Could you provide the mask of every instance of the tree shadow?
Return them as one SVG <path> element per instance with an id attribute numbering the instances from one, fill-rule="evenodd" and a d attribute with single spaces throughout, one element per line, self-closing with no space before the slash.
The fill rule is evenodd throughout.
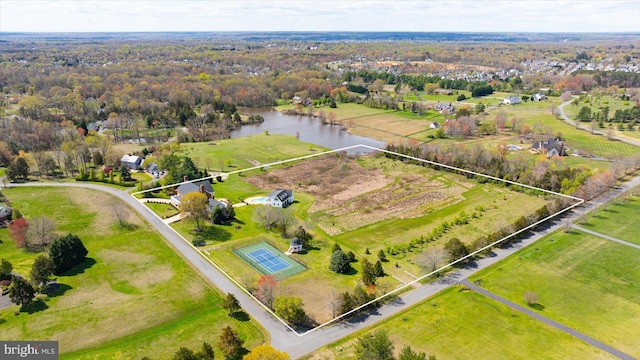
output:
<path id="1" fill-rule="evenodd" d="M 94 259 L 92 258 L 86 258 L 83 262 L 77 265 L 71 269 L 59 275 L 66 276 L 73 276 L 84 273 L 85 271 L 86 270 L 90 268 L 98 262 Z"/>
<path id="2" fill-rule="evenodd" d="M 232 234 L 228 231 L 219 226 L 211 225 L 205 225 L 200 232 L 194 231 L 190 232 L 196 236 L 202 237 L 204 240 L 221 241 L 226 241 L 231 240 Z"/>
<path id="3" fill-rule="evenodd" d="M 232 314 L 231 313 L 231 317 L 238 321 L 245 322 L 249 321 L 250 319 L 249 315 L 244 311 L 240 310 L 242 311 L 237 311 Z"/>
<path id="4" fill-rule="evenodd" d="M 42 291 L 40 292 L 47 294 L 49 298 L 53 298 L 58 297 L 63 295 L 68 291 L 74 288 L 70 286 L 70 285 L 58 283 L 56 283 L 58 287 L 52 288 L 49 292 L 49 289 L 51 285 L 49 285 Z"/>
<path id="5" fill-rule="evenodd" d="M 539 311 L 543 311 L 545 308 L 545 306 L 541 304 L 537 303 L 533 303 L 528 306 L 534 309 Z"/>
<path id="6" fill-rule="evenodd" d="M 20 312 L 29 313 L 27 314 L 32 314 L 46 310 L 48 306 L 45 302 L 41 300 L 38 300 L 33 302 L 28 305 L 24 305 L 21 307 Z"/>
<path id="7" fill-rule="evenodd" d="M 350 266 L 348 270 L 342 274 L 346 275 L 354 275 L 358 273 L 358 271 L 354 268 Z"/>

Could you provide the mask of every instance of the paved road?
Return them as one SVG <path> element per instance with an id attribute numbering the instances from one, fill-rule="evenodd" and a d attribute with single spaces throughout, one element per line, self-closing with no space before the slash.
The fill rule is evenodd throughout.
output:
<path id="1" fill-rule="evenodd" d="M 564 107 L 569 104 L 573 102 L 573 99 L 558 106 L 559 112 L 560 110 L 560 115 L 564 122 L 565 122 L 572 126 L 576 127 L 576 122 L 571 120 L 564 112 Z M 612 136 L 611 139 L 623 142 L 632 145 L 640 147 L 640 141 L 627 138 L 624 137 Z M 590 132 L 592 132 L 590 128 L 584 125 L 578 124 L 578 128 Z M 599 130 L 594 130 L 592 133 L 596 135 L 607 136 L 605 133 Z"/>
<path id="2" fill-rule="evenodd" d="M 572 228 L 604 239 L 619 243 L 623 245 L 624 245 L 640 249 L 640 245 L 639 245 L 615 238 L 608 235 L 596 232 L 577 225 L 576 224 L 572 224 Z"/>
<path id="3" fill-rule="evenodd" d="M 526 308 L 471 283 L 468 279 L 465 279 L 459 283 L 479 293 L 514 309 L 538 320 L 567 333 L 587 343 L 624 360 L 633 360 L 634 358 L 629 355 L 584 334 L 553 320 L 546 317 L 536 312 Z"/>
<path id="4" fill-rule="evenodd" d="M 233 293 L 239 300 L 243 309 L 261 324 L 270 335 L 271 345 L 280 350 L 289 353 L 294 359 L 312 352 L 318 348 L 340 339 L 354 332 L 372 325 L 404 310 L 411 306 L 420 302 L 453 284 L 460 282 L 479 270 L 495 263 L 563 226 L 563 220 L 553 221 L 531 233 L 524 239 L 505 248 L 498 248 L 493 251 L 492 255 L 477 261 L 465 268 L 460 269 L 437 281 L 406 292 L 390 303 L 384 305 L 366 314 L 360 315 L 334 325 L 317 329 L 303 336 L 298 336 L 271 315 L 268 311 L 239 288 L 220 271 L 208 261 L 190 244 L 186 242 L 170 227 L 139 201 L 124 191 L 102 185 L 86 183 L 29 183 L 25 184 L 11 184 L 11 186 L 49 186 L 80 187 L 107 192 L 121 199 L 136 210 L 182 254 L 203 276 L 224 293 Z M 580 210 L 574 211 L 564 216 L 566 220 L 573 221 L 595 208 L 628 190 L 640 185 L 640 176 L 582 206 Z"/>

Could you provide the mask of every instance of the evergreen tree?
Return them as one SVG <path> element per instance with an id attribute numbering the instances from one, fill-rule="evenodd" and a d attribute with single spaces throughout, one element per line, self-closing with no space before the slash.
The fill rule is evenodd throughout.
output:
<path id="1" fill-rule="evenodd" d="M 349 271 L 350 267 L 350 261 L 349 257 L 340 250 L 336 250 L 331 256 L 329 269 L 334 272 L 338 273 L 343 274 Z"/>
<path id="2" fill-rule="evenodd" d="M 12 302 L 18 305 L 24 306 L 29 305 L 32 301 L 35 295 L 35 291 L 33 287 L 27 280 L 23 278 L 18 276 L 14 276 L 11 284 L 9 287 L 9 296 Z"/>
<path id="3" fill-rule="evenodd" d="M 55 239 L 51 244 L 49 248 L 49 258 L 53 261 L 55 274 L 60 274 L 70 269 L 84 261 L 88 252 L 87 250 L 78 236 L 71 234 Z"/>

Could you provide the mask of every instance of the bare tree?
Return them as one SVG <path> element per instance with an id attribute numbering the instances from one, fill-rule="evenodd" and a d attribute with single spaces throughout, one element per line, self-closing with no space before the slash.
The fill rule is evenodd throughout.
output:
<path id="1" fill-rule="evenodd" d="M 44 216 L 39 216 L 30 220 L 29 224 L 29 228 L 27 232 L 27 247 L 33 249 L 41 248 L 49 245 L 55 238 L 54 232 L 56 228 L 56 225 L 54 221 Z"/>
<path id="2" fill-rule="evenodd" d="M 117 203 L 112 206 L 112 210 L 114 214 L 115 219 L 117 220 L 120 227 L 120 228 L 124 228 L 126 226 L 128 218 L 128 212 L 125 205 L 121 203 Z"/>
<path id="3" fill-rule="evenodd" d="M 426 270 L 430 273 L 436 270 L 445 264 L 446 260 L 450 258 L 450 254 L 445 250 L 441 248 L 431 248 L 424 252 L 420 262 Z"/>
<path id="4" fill-rule="evenodd" d="M 524 300 L 526 301 L 527 305 L 531 306 L 538 303 L 538 297 L 536 293 L 531 291 L 526 291 L 524 294 Z"/>
<path id="5" fill-rule="evenodd" d="M 331 296 L 329 300 L 328 306 L 331 313 L 331 317 L 334 318 L 339 314 L 339 310 L 342 304 L 342 298 L 340 294 L 336 293 L 335 289 L 331 289 Z"/>

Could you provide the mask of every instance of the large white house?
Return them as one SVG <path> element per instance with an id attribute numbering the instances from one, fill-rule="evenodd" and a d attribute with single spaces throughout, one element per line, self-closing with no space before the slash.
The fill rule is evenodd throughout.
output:
<path id="1" fill-rule="evenodd" d="M 267 196 L 266 205 L 275 207 L 284 208 L 288 206 L 293 203 L 294 199 L 294 195 L 292 190 L 276 189 Z"/>

